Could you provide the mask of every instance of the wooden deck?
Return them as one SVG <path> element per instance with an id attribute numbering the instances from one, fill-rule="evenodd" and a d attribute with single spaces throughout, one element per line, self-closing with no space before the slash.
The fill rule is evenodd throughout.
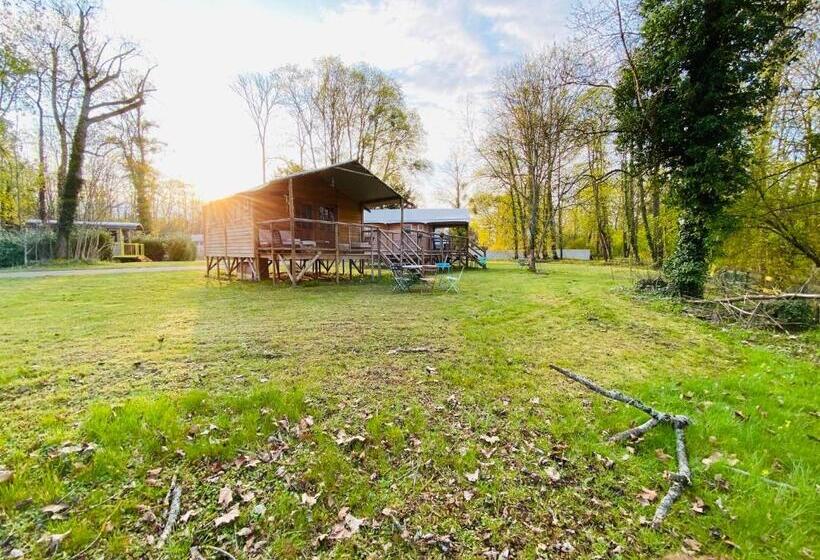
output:
<path id="1" fill-rule="evenodd" d="M 423 271 L 435 271 L 437 262 L 447 262 L 454 266 L 486 266 L 486 251 L 465 237 L 416 230 L 392 231 L 372 225 L 349 222 L 283 218 L 256 222 L 254 226 L 255 235 L 254 256 L 206 256 L 208 276 L 214 271 L 219 278 L 224 272 L 229 277 L 249 278 L 255 280 L 288 281 L 294 285 L 304 280 L 326 278 L 339 282 L 341 278 L 353 278 L 354 272 L 360 276 L 380 276 L 383 270 L 398 266 L 420 266 Z"/>

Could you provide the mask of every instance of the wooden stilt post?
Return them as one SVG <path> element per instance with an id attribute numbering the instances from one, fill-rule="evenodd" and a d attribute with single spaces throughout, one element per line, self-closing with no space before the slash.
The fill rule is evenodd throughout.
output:
<path id="1" fill-rule="evenodd" d="M 399 264 L 401 267 L 404 263 L 404 201 L 403 197 L 400 201 L 400 255 L 400 259 Z"/>
<path id="2" fill-rule="evenodd" d="M 295 253 L 295 214 L 293 188 L 293 180 L 291 177 L 288 182 L 288 203 L 290 222 L 291 251 L 289 267 L 292 284 L 294 287 L 296 284 L 294 271 Z"/>

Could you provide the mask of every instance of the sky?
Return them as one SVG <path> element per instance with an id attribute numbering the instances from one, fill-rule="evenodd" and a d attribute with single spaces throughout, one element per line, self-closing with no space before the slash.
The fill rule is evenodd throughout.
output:
<path id="1" fill-rule="evenodd" d="M 544 48 L 567 37 L 571 0 L 538 1 L 534 0 L 415 1 L 403 0 L 331 2 L 322 1 L 204 0 L 104 0 L 106 29 L 140 44 L 149 63 L 155 65 L 151 78 L 156 89 L 145 107 L 148 117 L 159 125 L 157 135 L 165 145 L 154 161 L 162 176 L 190 182 L 202 198 L 208 201 L 261 183 L 255 129 L 238 96 L 228 87 L 239 73 L 270 70 L 285 64 L 309 65 L 317 57 L 337 55 L 347 64 L 366 62 L 379 68 L 400 82 L 409 106 L 419 111 L 426 134 L 425 158 L 433 163 L 433 173 L 420 177 L 414 186 L 426 205 L 441 205 L 434 193 L 444 180 L 441 170 L 453 146 L 467 143 L 464 106 L 468 100 L 472 110 L 479 110 L 497 72 L 524 54 Z M 290 125 L 281 118 L 272 122 L 270 156 L 293 157 Z"/>

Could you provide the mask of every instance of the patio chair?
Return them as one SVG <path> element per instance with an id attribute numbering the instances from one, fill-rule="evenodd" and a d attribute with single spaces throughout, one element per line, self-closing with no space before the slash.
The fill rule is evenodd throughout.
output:
<path id="1" fill-rule="evenodd" d="M 399 266 L 393 265 L 391 268 L 394 283 L 392 290 L 395 293 L 405 293 L 409 292 L 413 282 L 412 276 Z"/>
<path id="2" fill-rule="evenodd" d="M 451 265 L 449 262 L 443 261 L 441 262 L 436 262 L 435 264 L 436 268 L 436 272 L 443 272 L 448 273 L 451 269 Z"/>
<path id="3" fill-rule="evenodd" d="M 290 232 L 286 230 L 275 230 L 273 233 L 273 240 L 272 240 L 275 244 L 275 246 L 282 247 L 289 247 L 294 244 L 297 248 L 301 245 L 301 241 L 298 239 L 292 240 Z"/>
<path id="4" fill-rule="evenodd" d="M 460 289 L 459 287 L 461 278 L 466 267 L 462 266 L 458 275 L 451 275 L 449 274 L 443 277 L 442 283 L 443 283 L 445 293 L 449 292 L 460 293 Z"/>

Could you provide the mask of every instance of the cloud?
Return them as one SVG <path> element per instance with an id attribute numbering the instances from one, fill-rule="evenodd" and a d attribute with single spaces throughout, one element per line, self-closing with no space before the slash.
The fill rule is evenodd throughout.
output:
<path id="1" fill-rule="evenodd" d="M 561 3 L 546 10 L 536 1 L 494 2 L 385 0 L 380 2 L 357 0 L 335 5 L 310 3 L 291 5 L 250 0 L 201 2 L 197 0 L 108 0 L 105 5 L 109 27 L 139 42 L 157 66 L 153 76 L 157 91 L 147 107 L 148 115 L 160 125 L 159 134 L 168 147 L 156 163 L 163 174 L 192 183 L 204 198 L 214 198 L 259 183 L 258 154 L 253 128 L 239 100 L 228 86 L 239 72 L 270 69 L 288 63 L 304 65 L 321 56 L 336 55 L 347 63 L 365 62 L 380 68 L 399 80 L 411 105 L 419 111 L 428 137 L 426 157 L 439 167 L 461 135 L 464 98 L 484 96 L 497 70 L 524 52 L 550 43 L 564 33 L 561 22 L 568 9 Z M 282 151 L 290 150 L 287 135 L 275 130 L 273 146 Z M 431 190 L 419 185 L 425 196 Z"/>

